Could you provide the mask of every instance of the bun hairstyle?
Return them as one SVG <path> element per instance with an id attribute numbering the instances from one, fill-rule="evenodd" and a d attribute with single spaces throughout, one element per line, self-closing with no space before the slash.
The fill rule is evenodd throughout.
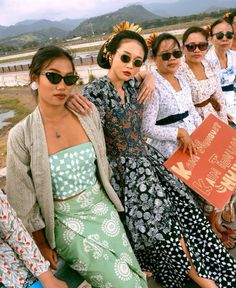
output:
<path id="1" fill-rule="evenodd" d="M 146 41 L 147 44 L 149 49 L 150 49 L 150 54 L 152 57 L 156 57 L 161 43 L 165 40 L 173 40 L 176 45 L 177 43 L 178 48 L 180 49 L 181 47 L 179 42 L 176 37 L 171 34 L 167 33 L 163 33 L 159 35 L 156 33 L 154 33 L 150 35 Z"/>
<path id="2" fill-rule="evenodd" d="M 233 22 L 235 16 L 236 18 L 236 10 L 232 12 L 227 12 L 223 15 L 223 19 L 230 23 L 232 26 Z"/>
<path id="3" fill-rule="evenodd" d="M 101 68 L 110 69 L 111 65 L 110 57 L 115 54 L 117 50 L 120 46 L 121 41 L 125 39 L 129 39 L 138 41 L 142 46 L 144 51 L 144 57 L 143 62 L 147 59 L 148 49 L 145 41 L 143 37 L 139 34 L 142 30 L 140 26 L 139 25 L 135 25 L 126 21 L 122 21 L 119 25 L 114 26 L 114 30 L 110 37 L 107 40 L 102 46 L 99 51 L 97 59 L 97 63 Z"/>
<path id="4" fill-rule="evenodd" d="M 196 26 L 189 27 L 184 33 L 182 39 L 183 46 L 185 44 L 189 36 L 194 33 L 199 33 L 203 35 L 206 40 L 207 41 L 208 41 L 210 28 L 210 25 L 207 25 L 207 26 L 203 28 Z"/>

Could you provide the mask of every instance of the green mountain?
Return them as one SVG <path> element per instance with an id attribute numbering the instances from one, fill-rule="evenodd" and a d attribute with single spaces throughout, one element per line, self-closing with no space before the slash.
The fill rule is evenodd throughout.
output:
<path id="1" fill-rule="evenodd" d="M 45 19 L 42 19 L 38 20 L 26 20 L 19 22 L 14 25 L 8 26 L 9 27 L 1 26 L 0 27 L 0 39 L 2 39 L 10 37 L 14 37 L 21 34 L 35 32 L 54 28 L 66 31 L 67 33 L 71 31 L 77 27 L 84 19 L 64 19 L 60 21 L 53 21 Z"/>
<path id="2" fill-rule="evenodd" d="M 102 15 L 103 16 L 93 17 L 88 19 L 84 21 L 75 29 L 69 34 L 70 37 L 83 36 L 90 36 L 98 34 L 107 33 L 111 32 L 114 25 L 119 23 L 124 20 L 131 22 L 138 23 L 149 20 L 152 20 L 160 17 L 152 13 L 144 8 L 140 5 L 132 5 L 127 7 L 122 8 L 114 12 Z"/>
<path id="3" fill-rule="evenodd" d="M 27 48 L 36 47 L 46 43 L 55 43 L 59 40 L 65 37 L 67 33 L 66 31 L 54 27 L 50 27 L 52 28 L 43 29 L 39 31 L 25 33 L 11 37 L 6 38 L 4 39 L 0 39 L 0 47 L 7 46 L 9 46 L 17 48 Z"/>

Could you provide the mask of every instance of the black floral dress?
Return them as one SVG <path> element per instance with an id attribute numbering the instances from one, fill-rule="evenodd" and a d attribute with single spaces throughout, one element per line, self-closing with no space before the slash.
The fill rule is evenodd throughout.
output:
<path id="1" fill-rule="evenodd" d="M 137 101 L 138 83 L 134 78 L 123 84 L 127 104 L 123 105 L 113 85 L 108 78 L 105 76 L 84 87 L 83 94 L 96 105 L 100 113 L 106 141 L 108 158 L 114 174 L 112 178 L 112 185 L 122 201 L 125 208 L 124 224 L 137 257 L 142 268 L 146 271 L 152 271 L 154 279 L 162 282 L 163 287 L 173 288 L 182 287 L 189 280 L 187 275 L 191 265 L 181 247 L 179 240 L 184 238 L 193 263 L 200 276 L 214 280 L 220 288 L 236 288 L 236 263 L 213 233 L 207 220 L 198 206 L 190 189 L 173 175 L 163 166 L 164 158 L 159 152 L 145 142 L 141 133 L 142 107 Z"/>

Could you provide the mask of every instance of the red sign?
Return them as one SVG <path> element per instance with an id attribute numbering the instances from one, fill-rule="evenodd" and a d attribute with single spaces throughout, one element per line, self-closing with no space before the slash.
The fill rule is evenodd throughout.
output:
<path id="1" fill-rule="evenodd" d="M 183 153 L 181 149 L 178 149 L 164 164 L 169 170 L 210 203 L 217 208 L 223 209 L 225 205 L 230 199 L 233 193 L 236 189 L 236 131 L 216 117 L 210 114 L 192 134 L 191 137 L 198 152 L 198 153 L 191 158 L 187 153 Z"/>

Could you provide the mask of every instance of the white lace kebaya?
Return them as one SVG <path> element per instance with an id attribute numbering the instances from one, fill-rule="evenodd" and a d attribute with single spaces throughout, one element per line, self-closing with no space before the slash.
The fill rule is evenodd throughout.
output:
<path id="1" fill-rule="evenodd" d="M 176 73 L 176 77 L 179 81 L 181 87 L 180 91 L 176 92 L 170 83 L 156 71 L 154 71 L 156 86 L 154 95 L 151 100 L 144 105 L 142 128 L 143 135 L 149 138 L 147 142 L 158 150 L 167 158 L 177 149 L 179 145 L 177 137 L 178 132 L 178 128 L 183 128 L 187 130 L 190 135 L 201 122 L 201 119 L 193 104 L 191 96 L 191 90 L 188 84 L 181 74 Z M 163 125 L 157 125 L 157 121 L 163 120 L 172 115 L 180 115 L 181 120 L 171 123 Z"/>

